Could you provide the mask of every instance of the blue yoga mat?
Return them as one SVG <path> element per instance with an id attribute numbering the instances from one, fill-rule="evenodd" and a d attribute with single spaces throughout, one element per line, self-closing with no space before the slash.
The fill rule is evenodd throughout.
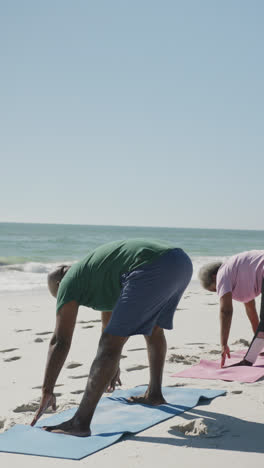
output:
<path id="1" fill-rule="evenodd" d="M 155 407 L 139 404 L 131 404 L 125 400 L 131 396 L 140 395 L 146 390 L 147 386 L 140 386 L 129 390 L 117 390 L 109 397 L 102 398 L 97 406 L 91 426 L 92 436 L 83 438 L 60 434 L 49 433 L 40 428 L 45 425 L 55 425 L 69 419 L 74 415 L 76 408 L 59 413 L 39 421 L 35 427 L 21 425 L 17 425 L 0 435 L 0 452 L 16 453 L 68 459 L 79 460 L 116 442 L 126 433 L 137 433 L 158 423 L 180 414 L 196 406 L 200 399 L 212 399 L 218 396 L 225 394 L 225 390 L 213 390 L 185 388 L 163 387 L 163 394 L 168 403 Z"/>

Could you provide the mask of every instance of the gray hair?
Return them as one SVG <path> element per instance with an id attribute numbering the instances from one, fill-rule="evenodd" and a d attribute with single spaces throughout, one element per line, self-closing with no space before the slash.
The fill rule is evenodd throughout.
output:
<path id="1" fill-rule="evenodd" d="M 222 264 L 222 262 L 213 262 L 215 263 L 210 263 L 205 265 L 199 270 L 198 277 L 200 281 L 203 288 L 208 289 L 213 282 L 214 281 L 214 277 L 217 273 L 219 269 Z"/>
<path id="2" fill-rule="evenodd" d="M 57 297 L 58 288 L 61 281 L 71 266 L 67 265 L 61 265 L 56 268 L 56 269 L 49 273 L 47 278 L 48 286 L 49 290 L 53 297 Z"/>

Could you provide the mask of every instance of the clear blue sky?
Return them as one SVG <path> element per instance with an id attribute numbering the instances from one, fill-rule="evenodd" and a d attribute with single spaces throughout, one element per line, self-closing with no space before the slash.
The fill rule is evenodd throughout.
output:
<path id="1" fill-rule="evenodd" d="M 0 199 L 0 221 L 133 225 L 259 229 L 264 229 L 263 205 L 264 167 L 264 2 L 260 0 L 74 0 L 14 0 L 1 3 L 0 32 L 0 156 L 1 160 Z"/>

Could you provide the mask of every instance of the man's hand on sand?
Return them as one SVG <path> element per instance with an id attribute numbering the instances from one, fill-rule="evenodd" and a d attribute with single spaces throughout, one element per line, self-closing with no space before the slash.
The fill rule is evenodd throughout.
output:
<path id="1" fill-rule="evenodd" d="M 111 380 L 107 388 L 107 392 L 112 392 L 114 391 L 116 386 L 121 386 L 122 384 L 122 383 L 120 379 L 120 368 L 118 368 L 117 372 Z"/>
<path id="2" fill-rule="evenodd" d="M 33 427 L 38 420 L 43 414 L 46 410 L 48 408 L 51 406 L 53 411 L 56 411 L 56 398 L 54 394 L 52 393 L 43 393 L 40 403 L 39 408 L 36 413 L 31 423 L 31 427 L 32 425 Z"/>
<path id="3" fill-rule="evenodd" d="M 224 367 L 225 362 L 226 358 L 227 355 L 229 359 L 230 357 L 230 350 L 228 345 L 222 345 L 221 358 L 221 368 Z"/>

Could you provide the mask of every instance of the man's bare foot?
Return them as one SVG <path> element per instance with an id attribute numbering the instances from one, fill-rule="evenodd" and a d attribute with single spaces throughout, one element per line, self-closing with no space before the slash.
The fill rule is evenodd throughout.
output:
<path id="1" fill-rule="evenodd" d="M 57 425 L 53 426 L 44 426 L 43 429 L 49 432 L 53 432 L 53 433 L 70 435 L 80 437 L 87 437 L 91 435 L 91 432 L 89 427 L 85 428 L 84 427 L 80 425 L 76 419 L 72 418 L 72 419 Z"/>
<path id="2" fill-rule="evenodd" d="M 128 402 L 133 403 L 140 403 L 149 405 L 153 406 L 157 406 L 162 404 L 166 404 L 167 403 L 163 396 L 161 395 L 150 395 L 146 392 L 145 394 L 138 396 L 133 396 L 127 399 Z"/>

